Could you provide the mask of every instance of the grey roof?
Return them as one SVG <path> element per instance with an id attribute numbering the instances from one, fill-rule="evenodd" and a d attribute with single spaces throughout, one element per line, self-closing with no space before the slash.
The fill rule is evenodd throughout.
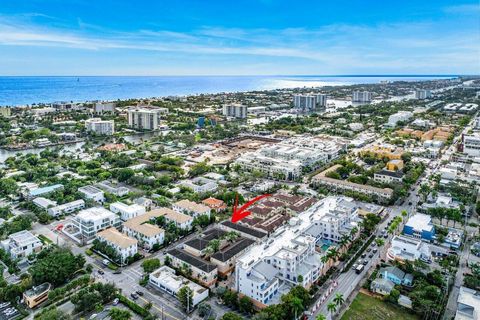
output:
<path id="1" fill-rule="evenodd" d="M 404 279 L 405 275 L 405 272 L 396 267 L 390 266 L 388 267 L 380 268 L 379 273 L 383 275 L 386 272 L 394 275 L 401 280 Z"/>
<path id="2" fill-rule="evenodd" d="M 256 271 L 261 274 L 267 279 L 272 279 L 277 275 L 278 271 L 277 269 L 276 269 L 271 265 L 263 261 L 260 261 L 252 268 Z"/>
<path id="3" fill-rule="evenodd" d="M 404 176 L 403 172 L 399 171 L 391 171 L 383 169 L 376 173 L 377 175 L 381 175 L 390 176 L 396 178 L 402 178 Z"/>
<path id="4" fill-rule="evenodd" d="M 381 288 L 385 291 L 389 292 L 394 288 L 395 284 L 390 280 L 382 278 L 376 278 L 376 279 L 372 281 L 371 286 L 372 290 L 374 288 Z"/>

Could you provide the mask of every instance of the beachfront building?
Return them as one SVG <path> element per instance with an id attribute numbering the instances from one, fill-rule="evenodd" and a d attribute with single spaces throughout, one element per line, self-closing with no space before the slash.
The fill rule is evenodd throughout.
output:
<path id="1" fill-rule="evenodd" d="M 125 264 L 129 258 L 134 256 L 138 251 L 137 240 L 126 235 L 120 232 L 114 227 L 111 227 L 102 231 L 98 232 L 96 237 L 99 241 L 104 242 L 108 245 L 114 249 L 119 259 L 119 264 Z"/>
<path id="2" fill-rule="evenodd" d="M 8 236 L 8 238 L 2 241 L 1 244 L 4 250 L 9 253 L 12 259 L 18 259 L 22 260 L 28 257 L 29 255 L 38 253 L 43 249 L 43 245 L 40 239 L 34 235 L 30 231 L 24 230 L 12 234 Z"/>
<path id="3" fill-rule="evenodd" d="M 87 132 L 90 132 L 99 135 L 105 135 L 110 136 L 114 134 L 114 120 L 103 120 L 100 118 L 92 118 L 85 120 L 85 128 Z"/>
<path id="4" fill-rule="evenodd" d="M 110 113 L 114 113 L 116 104 L 115 102 L 101 101 L 100 102 L 96 102 L 93 107 L 93 112 L 96 114 Z"/>

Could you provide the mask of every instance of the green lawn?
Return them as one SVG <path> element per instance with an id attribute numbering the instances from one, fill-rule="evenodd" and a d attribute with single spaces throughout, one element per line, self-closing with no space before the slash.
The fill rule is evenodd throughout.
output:
<path id="1" fill-rule="evenodd" d="M 413 320 L 419 320 L 420 318 L 416 315 L 403 308 L 395 306 L 364 294 L 363 293 L 359 293 L 347 311 L 340 320 L 388 320 L 392 319 Z"/>

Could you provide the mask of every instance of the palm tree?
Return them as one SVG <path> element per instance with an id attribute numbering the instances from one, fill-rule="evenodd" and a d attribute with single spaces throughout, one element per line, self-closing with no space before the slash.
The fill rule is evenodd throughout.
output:
<path id="1" fill-rule="evenodd" d="M 337 260 L 339 253 L 337 249 L 337 248 L 333 247 L 335 248 L 330 248 L 327 253 L 327 257 L 328 255 L 332 260 L 333 258 L 334 262 Z"/>
<path id="2" fill-rule="evenodd" d="M 316 320 L 326 320 L 326 316 L 322 314 L 318 314 L 320 315 L 317 315 Z"/>
<path id="3" fill-rule="evenodd" d="M 297 297 L 294 297 L 291 301 L 291 305 L 292 311 L 293 311 L 295 315 L 295 319 L 299 318 L 296 316 L 304 310 L 304 307 L 301 299 Z"/>
<path id="4" fill-rule="evenodd" d="M 353 227 L 350 232 L 351 237 L 353 238 L 356 234 L 358 232 L 358 228 L 357 227 Z"/>
<path id="5" fill-rule="evenodd" d="M 348 235 L 343 235 L 339 242 L 340 246 L 342 249 L 349 244 L 350 240 L 350 236 Z"/>
<path id="6" fill-rule="evenodd" d="M 341 306 L 345 301 L 342 294 L 338 293 L 337 293 L 334 298 L 333 300 L 337 306 Z"/>
<path id="7" fill-rule="evenodd" d="M 330 302 L 327 306 L 327 310 L 332 314 L 336 312 L 337 308 L 337 307 L 336 303 L 332 302 Z"/>

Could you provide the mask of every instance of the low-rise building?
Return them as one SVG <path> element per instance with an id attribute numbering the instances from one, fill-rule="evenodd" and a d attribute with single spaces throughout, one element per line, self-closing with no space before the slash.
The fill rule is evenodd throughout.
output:
<path id="1" fill-rule="evenodd" d="M 55 217 L 64 214 L 69 214 L 77 211 L 84 208 L 85 206 L 85 201 L 82 199 L 78 199 L 80 200 L 77 200 L 60 205 L 53 207 L 49 208 L 47 211 L 50 215 Z"/>
<path id="2" fill-rule="evenodd" d="M 195 178 L 181 181 L 179 184 L 184 187 L 191 188 L 194 192 L 198 193 L 215 192 L 218 188 L 218 184 L 214 180 L 203 177 L 197 177 Z"/>
<path id="3" fill-rule="evenodd" d="M 184 199 L 186 200 L 181 200 L 173 204 L 172 207 L 175 211 L 189 215 L 195 218 L 202 215 L 206 215 L 206 216 L 210 217 L 210 208 L 202 204 L 200 204 Z"/>
<path id="4" fill-rule="evenodd" d="M 110 205 L 110 211 L 121 215 L 120 216 L 121 220 L 125 221 L 127 220 L 143 214 L 146 212 L 145 207 L 141 206 L 137 204 L 128 205 L 121 202 L 116 202 L 111 204 Z"/>
<path id="5" fill-rule="evenodd" d="M 461 286 L 459 292 L 457 300 L 457 308 L 454 320 L 476 320 L 480 319 L 480 291 L 476 291 L 476 290 Z"/>
<path id="6" fill-rule="evenodd" d="M 215 212 L 221 212 L 225 210 L 226 210 L 227 206 L 224 201 L 215 198 L 209 197 L 211 198 L 204 199 L 202 202 L 202 204 L 208 207 Z"/>
<path id="7" fill-rule="evenodd" d="M 43 187 L 39 187 L 33 184 L 32 184 L 30 188 L 28 184 L 25 189 L 22 190 L 22 194 L 25 198 L 30 199 L 44 195 L 51 193 L 57 190 L 63 189 L 63 185 L 61 184 L 56 184 L 48 186 Z"/>
<path id="8" fill-rule="evenodd" d="M 32 200 L 32 202 L 38 207 L 46 211 L 50 208 L 53 207 L 57 206 L 57 202 L 46 198 L 40 197 L 38 197 Z"/>
<path id="9" fill-rule="evenodd" d="M 123 226 L 123 231 L 128 235 L 137 239 L 141 246 L 149 250 L 153 248 L 156 244 L 160 245 L 163 244 L 165 236 L 165 231 L 161 228 L 156 225 L 148 222 L 162 215 L 160 212 L 150 211 L 150 212 L 137 216 L 126 221 Z"/>
<path id="10" fill-rule="evenodd" d="M 408 261 L 412 262 L 419 259 L 425 262 L 431 262 L 431 253 L 430 248 L 428 244 L 420 240 L 409 237 L 403 236 L 396 236 L 392 239 L 390 247 L 387 251 L 387 260 L 396 260 L 401 262 Z"/>
<path id="11" fill-rule="evenodd" d="M 413 275 L 404 272 L 400 269 L 396 267 L 390 266 L 389 267 L 385 267 L 380 269 L 378 272 L 378 276 L 389 280 L 398 285 L 412 286 L 413 284 Z"/>
<path id="12" fill-rule="evenodd" d="M 78 235 L 80 240 L 87 243 L 91 241 L 95 238 L 96 234 L 101 231 L 111 227 L 118 227 L 121 225 L 121 221 L 118 216 L 114 213 L 102 207 L 93 207 L 86 209 L 82 210 L 74 217 L 73 221 L 73 225 L 77 227 L 79 231 Z"/>
<path id="13" fill-rule="evenodd" d="M 208 287 L 212 286 L 216 283 L 218 274 L 217 266 L 183 250 L 175 248 L 167 251 L 166 256 L 169 257 L 172 266 L 176 268 L 182 269 L 188 268 L 191 272 L 191 277 L 197 280 L 204 285 Z"/>
<path id="14" fill-rule="evenodd" d="M 52 287 L 50 283 L 44 283 L 37 286 L 34 286 L 30 289 L 26 290 L 23 294 L 23 299 L 28 308 L 32 309 L 34 308 L 48 299 L 48 294 L 50 290 Z"/>
<path id="15" fill-rule="evenodd" d="M 30 231 L 24 230 L 12 234 L 6 239 L 1 242 L 2 246 L 6 252 L 8 252 L 13 259 L 20 259 L 22 260 L 28 257 L 29 255 L 38 253 L 43 249 L 43 245 L 40 239 L 34 235 Z"/>
<path id="16" fill-rule="evenodd" d="M 106 180 L 96 184 L 96 186 L 104 191 L 120 197 L 127 195 L 130 191 L 127 187 L 122 186 L 118 186 L 115 184 L 109 181 Z"/>
<path id="17" fill-rule="evenodd" d="M 138 244 L 137 240 L 126 235 L 120 232 L 114 227 L 109 228 L 104 230 L 97 233 L 97 238 L 99 241 L 106 242 L 106 244 L 114 248 L 120 260 L 120 264 L 125 264 L 129 258 L 134 256 L 138 251 L 137 244 Z"/>
<path id="18" fill-rule="evenodd" d="M 433 241 L 435 237 L 435 228 L 432 222 L 431 216 L 425 214 L 417 213 L 409 218 L 403 229 L 403 233 L 412 237 L 429 241 Z"/>
<path id="19" fill-rule="evenodd" d="M 149 276 L 149 283 L 155 287 L 175 297 L 177 296 L 181 288 L 186 287 L 190 288 L 192 292 L 192 305 L 190 308 L 196 307 L 199 303 L 208 298 L 209 290 L 184 277 L 180 275 L 176 275 L 175 271 L 167 266 L 163 266 L 153 272 Z"/>
<path id="20" fill-rule="evenodd" d="M 103 203 L 105 200 L 104 192 L 98 188 L 94 186 L 88 185 L 89 186 L 85 186 L 78 188 L 78 192 L 82 194 L 86 199 L 89 199 L 94 201 L 98 203 Z"/>
<path id="21" fill-rule="evenodd" d="M 393 289 L 394 289 L 395 285 L 393 282 L 388 279 L 384 278 L 377 278 L 372 281 L 372 282 L 370 286 L 370 290 L 375 293 L 385 296 L 385 295 L 389 295 Z"/>
<path id="22" fill-rule="evenodd" d="M 335 165 L 316 175 L 312 179 L 312 184 L 315 186 L 323 186 L 329 189 L 336 191 L 350 191 L 357 192 L 371 196 L 376 199 L 380 202 L 389 202 L 393 195 L 393 190 L 389 188 L 381 188 L 375 187 L 368 185 L 364 185 L 348 181 L 331 178 L 326 175 L 330 172 L 335 171 L 342 165 Z"/>
<path id="23" fill-rule="evenodd" d="M 393 183 L 402 183 L 404 175 L 402 171 L 395 171 L 385 170 L 383 169 L 378 172 L 374 173 L 374 180 L 383 183 L 388 183 L 386 184 Z"/>

